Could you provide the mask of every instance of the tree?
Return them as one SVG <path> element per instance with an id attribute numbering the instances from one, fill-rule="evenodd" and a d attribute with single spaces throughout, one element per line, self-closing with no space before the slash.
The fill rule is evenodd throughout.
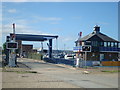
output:
<path id="1" fill-rule="evenodd" d="M 7 42 L 3 43 L 3 48 L 2 53 L 5 54 L 6 48 L 6 43 Z"/>

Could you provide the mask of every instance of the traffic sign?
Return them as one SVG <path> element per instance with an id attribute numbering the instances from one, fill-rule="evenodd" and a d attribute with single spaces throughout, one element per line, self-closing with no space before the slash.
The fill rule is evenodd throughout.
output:
<path id="1" fill-rule="evenodd" d="M 89 46 L 85 45 L 87 46 L 82 46 L 82 51 L 91 52 L 91 46 L 87 45 Z"/>
<path id="2" fill-rule="evenodd" d="M 18 49 L 18 42 L 6 42 L 6 48 L 9 49 Z"/>

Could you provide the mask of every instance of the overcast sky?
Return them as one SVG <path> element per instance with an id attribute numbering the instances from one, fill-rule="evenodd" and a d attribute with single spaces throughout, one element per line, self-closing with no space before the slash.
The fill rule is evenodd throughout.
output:
<path id="1" fill-rule="evenodd" d="M 12 31 L 12 24 L 15 23 L 16 25 L 16 33 L 31 34 L 42 34 L 57 35 L 59 36 L 58 41 L 58 45 L 59 49 L 64 49 L 64 45 L 66 50 L 67 49 L 72 50 L 75 44 L 74 45 L 75 39 L 76 41 L 78 37 L 78 33 L 82 31 L 82 36 L 84 36 L 92 32 L 93 31 L 93 27 L 97 24 L 100 25 L 101 29 L 101 32 L 117 40 L 118 38 L 118 2 L 65 2 L 64 1 L 64 0 L 52 0 L 56 2 L 24 2 L 24 1 L 29 1 L 27 0 L 19 0 L 23 2 L 12 2 L 8 2 L 5 0 L 6 2 L 4 2 L 2 4 L 2 43 L 0 44 L 1 46 L 4 41 L 5 43 L 5 37 L 11 33 Z M 40 48 L 40 42 L 22 42 L 25 44 L 33 44 L 35 48 Z M 56 49 L 56 40 L 54 40 L 53 44 L 53 48 Z M 46 41 L 44 44 L 44 48 L 47 48 Z M 56 1 L 63 1 L 64 2 L 59 2 Z M 13 1 L 17 1 L 15 0 L 10 0 Z M 117 0 L 113 0 L 115 1 L 117 1 Z"/>

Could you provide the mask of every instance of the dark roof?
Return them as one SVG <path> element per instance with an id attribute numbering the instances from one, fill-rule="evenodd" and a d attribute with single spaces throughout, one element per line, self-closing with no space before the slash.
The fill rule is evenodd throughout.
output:
<path id="1" fill-rule="evenodd" d="M 89 41 L 89 39 L 96 35 L 97 36 L 103 41 L 110 42 L 120 42 L 104 34 L 99 32 L 100 33 L 91 32 L 93 33 L 91 33 L 87 35 L 82 38 L 78 38 L 77 42 L 78 41 Z"/>
<path id="2" fill-rule="evenodd" d="M 58 38 L 58 36 L 44 35 L 38 35 L 24 34 L 15 34 L 16 38 L 16 40 L 29 41 L 44 41 L 56 38 Z M 10 36 L 12 35 L 14 34 L 10 34 Z"/>

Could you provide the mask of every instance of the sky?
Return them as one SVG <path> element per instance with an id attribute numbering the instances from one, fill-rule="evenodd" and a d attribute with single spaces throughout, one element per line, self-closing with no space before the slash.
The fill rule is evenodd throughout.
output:
<path id="1" fill-rule="evenodd" d="M 12 33 L 12 24 L 15 23 L 16 25 L 16 33 L 19 34 L 33 34 L 42 35 L 59 35 L 58 40 L 54 39 L 53 42 L 53 49 L 72 50 L 75 45 L 75 41 L 77 40 L 79 36 L 78 35 L 79 32 L 82 32 L 82 37 L 92 32 L 95 25 L 99 25 L 101 28 L 101 32 L 117 40 L 118 40 L 118 2 L 7 2 L 7 0 L 4 2 L 2 4 L 2 37 L 2 43 L 0 43 L 0 46 L 3 46 L 2 45 L 5 41 L 6 36 L 10 34 L 8 33 Z M 34 48 L 39 48 L 41 47 L 41 43 L 39 42 L 30 42 L 26 41 L 28 42 L 23 42 L 23 44 L 33 44 Z M 46 49 L 48 48 L 46 43 L 49 41 L 45 41 L 47 42 L 44 42 L 44 48 Z M 12 0 L 14 1 L 16 0 Z"/>

